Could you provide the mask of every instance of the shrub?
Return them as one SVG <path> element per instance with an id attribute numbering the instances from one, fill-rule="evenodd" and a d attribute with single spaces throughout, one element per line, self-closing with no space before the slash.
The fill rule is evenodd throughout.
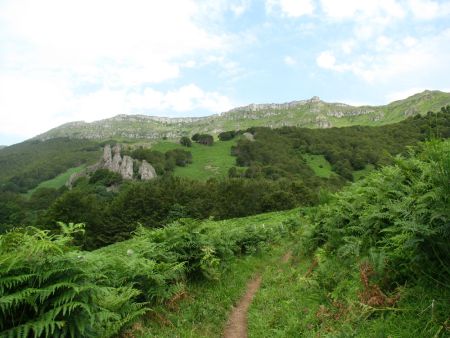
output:
<path id="1" fill-rule="evenodd" d="M 188 147 L 191 147 L 192 146 L 192 142 L 189 138 L 184 136 L 185 137 L 181 137 L 180 141 L 179 141 L 181 145 Z"/>

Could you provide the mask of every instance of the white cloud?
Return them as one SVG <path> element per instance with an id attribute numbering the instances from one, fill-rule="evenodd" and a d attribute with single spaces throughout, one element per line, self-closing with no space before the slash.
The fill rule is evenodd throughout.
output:
<path id="1" fill-rule="evenodd" d="M 315 9 L 314 4 L 312 0 L 266 0 L 266 9 L 268 13 L 272 13 L 276 9 L 280 10 L 283 15 L 290 17 L 295 17 L 293 18 L 300 17 L 306 15 L 312 15 Z"/>
<path id="2" fill-rule="evenodd" d="M 381 36 L 380 36 L 376 39 L 376 43 L 375 46 L 376 50 L 381 52 L 387 50 L 391 47 L 392 41 L 392 39 L 384 35 Z"/>
<path id="3" fill-rule="evenodd" d="M 203 4 L 193 0 L 173 0 L 157 1 L 135 0 L 121 1 L 99 0 L 94 1 L 84 0 L 73 1 L 63 0 L 12 0 L 0 2 L 0 115 L 2 121 L 0 133 L 13 134 L 29 137 L 62 123 L 74 120 L 91 120 L 108 117 L 120 113 L 154 110 L 168 114 L 176 112 L 179 116 L 194 109 L 212 112 L 219 112 L 230 107 L 230 100 L 225 96 L 213 91 L 204 91 L 193 84 L 164 92 L 141 91 L 146 87 L 180 77 L 183 68 L 191 68 L 201 64 L 206 57 L 215 55 L 223 58 L 236 44 L 232 36 L 216 32 L 206 24 Z M 244 12 L 247 1 L 234 2 L 236 15 Z M 224 65 L 217 65 L 226 70 L 236 66 L 230 61 Z"/>
<path id="4" fill-rule="evenodd" d="M 325 21 L 338 22 L 348 22 L 354 25 L 353 31 L 355 40 L 366 41 L 373 40 L 384 31 L 405 18 L 407 13 L 405 8 L 396 0 L 344 0 L 340 1 L 332 0 L 320 0 L 321 7 Z"/>
<path id="5" fill-rule="evenodd" d="M 316 59 L 316 62 L 319 67 L 326 69 L 333 70 L 337 70 L 336 67 L 336 59 L 332 52 L 328 51 L 323 51 L 325 52 L 320 53 Z"/>
<path id="6" fill-rule="evenodd" d="M 409 0 L 408 3 L 410 9 L 415 17 L 419 19 L 426 20 L 431 20 L 443 16 L 450 14 L 450 3 L 447 2 L 441 3 L 437 1 L 427 0 Z"/>
<path id="7" fill-rule="evenodd" d="M 228 97 L 217 92 L 206 91 L 194 84 L 185 85 L 177 89 L 164 92 L 149 88 L 142 91 L 133 91 L 122 89 L 115 89 L 103 88 L 85 95 L 74 95 L 72 91 L 56 79 L 49 79 L 11 76 L 2 78 L 0 82 L 0 108 L 2 122 L 0 126 L 0 134 L 16 135 L 25 138 L 31 137 L 66 122 L 82 120 L 89 122 L 110 117 L 115 115 L 128 113 L 173 116 L 187 115 L 194 116 L 202 115 L 206 112 L 219 113 L 231 109 L 234 105 Z M 22 92 L 28 93 L 26 98 L 22 97 Z"/>
<path id="8" fill-rule="evenodd" d="M 402 18 L 405 16 L 405 12 L 401 5 L 395 0 L 343 0 L 339 1 L 333 0 L 320 0 L 323 12 L 330 18 L 340 20 L 345 19 L 358 20 L 377 17 Z"/>
<path id="9" fill-rule="evenodd" d="M 350 72 L 369 83 L 387 83 L 394 80 L 398 81 L 407 79 L 411 82 L 415 82 L 425 78 L 436 77 L 441 77 L 442 74 L 450 74 L 450 66 L 447 55 L 450 55 L 450 29 L 431 37 L 425 36 L 420 39 L 421 40 L 407 37 L 398 41 L 394 40 L 381 38 L 376 45 L 369 48 L 365 45 L 365 52 L 360 54 L 336 56 L 335 51 L 330 50 L 320 53 L 317 57 L 316 61 L 318 66 L 324 69 L 340 72 Z M 338 60 L 340 59 L 346 60 L 343 62 Z"/>
<path id="10" fill-rule="evenodd" d="M 289 56 L 285 56 L 283 60 L 285 64 L 289 66 L 293 66 L 297 63 L 295 59 L 292 57 L 288 55 Z"/>
<path id="11" fill-rule="evenodd" d="M 82 0 L 76 1 L 47 0 L 37 1 L 27 1 L 10 1 L 2 8 L 4 21 L 17 42 L 27 46 L 28 52 L 17 58 L 10 58 L 14 66 L 28 66 L 55 71 L 62 70 L 74 73 L 78 76 L 86 76 L 95 78 L 99 81 L 109 81 L 114 78 L 114 84 L 132 85 L 147 82 L 158 82 L 177 77 L 179 73 L 178 59 L 204 51 L 221 51 L 229 46 L 227 37 L 213 34 L 195 24 L 195 18 L 200 12 L 194 1 L 188 0 L 155 2 L 142 0 L 116 1 L 99 0 L 95 1 Z M 15 50 L 7 50 L 6 53 L 17 55 Z"/>
<path id="12" fill-rule="evenodd" d="M 230 3 L 229 5 L 231 10 L 235 16 L 240 16 L 247 11 L 250 5 L 250 1 L 248 0 L 242 0 L 236 3 Z"/>

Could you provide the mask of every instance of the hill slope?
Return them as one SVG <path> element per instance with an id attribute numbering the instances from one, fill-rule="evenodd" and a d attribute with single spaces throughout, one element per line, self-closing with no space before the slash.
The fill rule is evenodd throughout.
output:
<path id="1" fill-rule="evenodd" d="M 405 99 L 381 106 L 363 106 L 357 107 L 341 103 L 328 103 L 321 100 L 316 96 L 311 99 L 281 104 L 252 104 L 248 106 L 236 108 L 224 113 L 205 117 L 173 118 L 158 117 L 142 115 L 120 115 L 107 119 L 88 123 L 80 121 L 65 124 L 35 137 L 35 139 L 44 140 L 60 137 L 95 139 L 146 139 L 177 138 L 195 133 L 210 133 L 215 134 L 228 130 L 246 129 L 250 127 L 263 126 L 270 127 L 295 126 L 313 128 L 324 128 L 357 125 L 368 125 L 372 126 L 398 122 L 409 116 L 417 114 L 423 114 L 430 110 L 438 111 L 442 106 L 450 104 L 450 93 L 435 91 L 425 91 Z"/>

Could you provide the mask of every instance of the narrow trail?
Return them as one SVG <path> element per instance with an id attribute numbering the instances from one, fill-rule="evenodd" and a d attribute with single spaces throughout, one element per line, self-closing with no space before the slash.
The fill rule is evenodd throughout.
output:
<path id="1" fill-rule="evenodd" d="M 283 264 L 284 262 L 285 264 L 289 262 L 289 261 L 292 257 L 292 251 L 290 251 L 286 252 L 283 256 L 281 260 Z"/>
<path id="2" fill-rule="evenodd" d="M 251 280 L 247 285 L 247 290 L 245 294 L 241 299 L 236 307 L 232 311 L 227 324 L 226 328 L 224 332 L 224 338 L 247 338 L 247 312 L 250 305 L 252 301 L 254 296 L 259 289 L 261 284 L 262 278 L 260 274 L 259 274 Z"/>
<path id="3" fill-rule="evenodd" d="M 262 277 L 260 273 L 253 277 L 247 285 L 246 292 L 237 305 L 233 309 L 229 317 L 224 333 L 223 338 L 247 338 L 247 315 L 248 309 L 255 295 L 258 291 L 261 285 Z M 291 259 L 292 255 L 292 251 L 287 251 L 283 256 L 280 261 L 285 264 Z"/>

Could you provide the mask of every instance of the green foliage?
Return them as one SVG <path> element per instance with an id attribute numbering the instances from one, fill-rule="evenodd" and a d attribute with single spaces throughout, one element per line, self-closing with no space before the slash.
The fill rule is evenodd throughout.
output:
<path id="1" fill-rule="evenodd" d="M 179 142 L 182 145 L 186 147 L 191 147 L 192 145 L 192 141 L 187 137 L 185 136 L 181 138 Z"/>
<path id="2" fill-rule="evenodd" d="M 4 190 L 26 192 L 35 187 L 41 182 L 51 179 L 71 168 L 96 161 L 100 155 L 100 148 L 98 144 L 92 141 L 63 138 L 58 138 L 45 141 L 31 140 L 5 148 L 0 151 L 0 166 L 2 169 L 0 172 L 0 188 Z"/>
<path id="3" fill-rule="evenodd" d="M 120 184 L 122 181 L 122 176 L 118 173 L 116 173 L 106 169 L 97 169 L 92 175 L 89 179 L 89 183 L 94 184 L 98 184 L 109 187 L 109 186 L 116 185 Z"/>
<path id="4" fill-rule="evenodd" d="M 184 167 L 191 163 L 192 163 L 192 156 L 191 152 L 185 150 L 179 149 L 172 149 L 174 150 L 170 150 L 165 153 L 166 161 L 167 162 L 171 161 L 171 162 L 175 163 L 175 165 L 180 167 Z"/>
<path id="5" fill-rule="evenodd" d="M 329 332 L 350 334 L 355 337 L 376 336 L 410 336 L 413 331 L 416 336 L 445 337 L 448 317 L 448 301 L 450 277 L 449 257 L 450 253 L 449 243 L 450 195 L 450 141 L 436 141 L 422 144 L 406 158 L 398 157 L 394 159 L 394 165 L 385 167 L 336 194 L 327 204 L 305 211 L 306 224 L 300 231 L 299 251 L 310 254 L 310 263 L 292 276 L 286 271 L 285 281 L 277 280 L 276 290 L 272 287 L 267 289 L 279 305 L 277 311 L 293 315 L 279 320 L 284 324 L 281 328 L 271 317 L 263 323 L 255 319 L 255 314 L 249 316 L 256 321 L 253 332 L 282 332 L 287 335 L 296 330 L 314 336 Z M 285 297 L 297 297 L 303 299 L 306 305 L 304 311 L 296 310 Z M 265 311 L 260 304 L 267 304 L 268 295 L 263 295 L 257 311 L 259 316 L 264 316 Z M 294 279 L 296 284 L 280 291 L 279 284 Z M 301 314 L 303 319 L 300 323 L 291 320 Z M 422 314 L 431 307 L 431 316 Z M 288 291 L 295 295 L 288 296 Z"/>
<path id="6" fill-rule="evenodd" d="M 200 144 L 206 145 L 208 146 L 212 146 L 214 142 L 214 139 L 212 135 L 206 134 L 201 134 L 197 136 L 196 135 L 196 140 L 193 140 L 196 142 Z"/>
<path id="7" fill-rule="evenodd" d="M 234 139 L 230 141 L 216 142 L 212 146 L 206 147 L 195 142 L 189 150 L 192 155 L 192 163 L 184 167 L 176 167 L 173 172 L 175 176 L 203 181 L 205 181 L 211 178 L 219 178 L 226 177 L 228 169 L 235 164 L 235 158 L 231 154 L 231 148 L 235 143 Z M 176 149 L 187 149 L 180 146 L 179 144 L 171 142 L 159 142 L 152 146 L 155 151 L 165 152 Z"/>
<path id="8" fill-rule="evenodd" d="M 12 337 L 111 337 L 154 306 L 171 299 L 183 290 L 186 279 L 218 279 L 234 256 L 255 251 L 288 235 L 293 231 L 295 225 L 291 223 L 284 224 L 276 220 L 265 224 L 260 222 L 265 216 L 253 219 L 233 221 L 226 224 L 209 221 L 202 223 L 186 219 L 159 230 L 150 231 L 140 227 L 132 239 L 92 252 L 82 252 L 73 246 L 74 236 L 84 231 L 81 224 L 60 224 L 60 234 L 52 234 L 48 231 L 31 228 L 11 231 L 0 236 L 0 335 Z"/>
<path id="9" fill-rule="evenodd" d="M 373 250 L 384 252 L 391 272 L 389 276 L 392 282 L 403 280 L 413 275 L 418 277 L 431 274 L 434 279 L 443 281 L 450 279 L 450 269 L 444 264 L 450 256 L 448 245 L 450 234 L 448 230 L 448 219 L 450 219 L 449 186 L 449 173 L 450 143 L 434 141 L 423 145 L 422 152 L 408 159 L 396 158 L 396 166 L 386 167 L 379 172 L 369 175 L 367 179 L 340 193 L 334 202 L 319 210 L 315 219 L 317 226 L 315 239 L 326 244 L 327 251 L 336 253 L 343 257 L 351 255 L 362 256 L 367 255 Z"/>
<path id="10" fill-rule="evenodd" d="M 377 127 L 364 127 L 358 126 L 342 128 L 314 129 L 287 127 L 278 129 L 258 128 L 250 128 L 255 137 L 255 142 L 244 139 L 239 141 L 232 151 L 235 156 L 237 165 L 249 167 L 248 172 L 245 176 L 250 178 L 263 177 L 270 179 L 277 179 L 281 177 L 298 178 L 309 178 L 315 176 L 330 177 L 329 173 L 323 172 L 318 165 L 327 166 L 332 165 L 333 171 L 347 180 L 352 181 L 354 172 L 362 173 L 362 169 L 372 166 L 379 167 L 392 163 L 393 156 L 399 154 L 406 154 L 408 146 L 412 146 L 421 141 L 435 137 L 446 138 L 450 137 L 450 114 L 447 108 L 443 108 L 439 113 L 431 113 L 423 117 L 411 117 L 399 123 Z M 318 159 L 324 157 L 322 163 L 313 163 L 312 158 Z"/>
<path id="11" fill-rule="evenodd" d="M 230 140 L 234 138 L 235 136 L 239 134 L 239 132 L 237 131 L 225 131 L 227 132 L 222 132 L 218 134 L 218 136 L 219 140 L 224 141 Z"/>
<path id="12" fill-rule="evenodd" d="M 49 180 L 44 181 L 40 183 L 34 188 L 28 191 L 27 194 L 29 196 L 33 194 L 36 190 L 44 188 L 44 189 L 48 188 L 53 189 L 59 189 L 63 187 L 67 182 L 72 174 L 82 171 L 85 167 L 85 165 L 82 165 L 77 167 L 71 168 L 64 172 Z"/>
<path id="13" fill-rule="evenodd" d="M 30 228 L 20 231 L 10 232 L 0 237 L 0 335 L 11 337 L 100 337 L 111 336 L 119 331 L 121 327 L 146 311 L 141 304 L 132 301 L 140 292 L 131 286 L 111 287 L 104 276 L 93 268 L 100 261 L 85 261 L 83 256 L 71 245 L 72 235 L 83 230 L 79 224 L 63 225 L 62 235 L 52 235 L 47 231 Z"/>

